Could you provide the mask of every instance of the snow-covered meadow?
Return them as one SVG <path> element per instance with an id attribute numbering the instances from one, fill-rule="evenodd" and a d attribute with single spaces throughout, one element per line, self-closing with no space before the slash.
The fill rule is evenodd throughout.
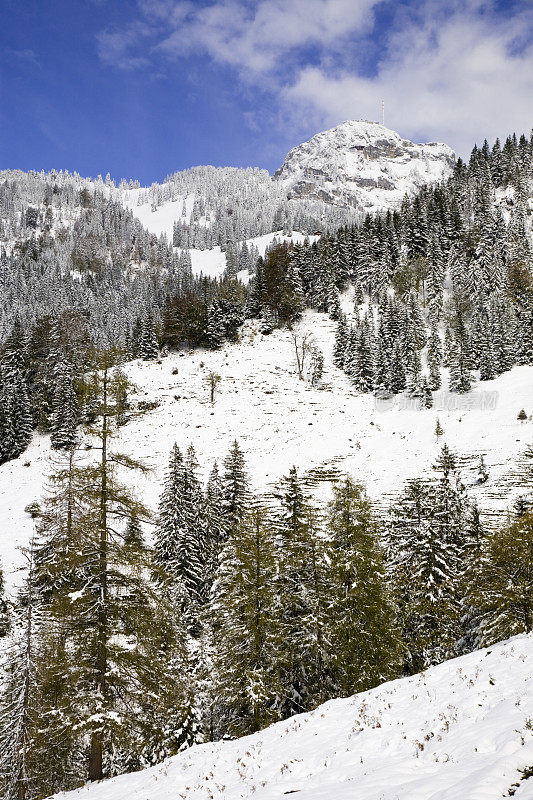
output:
<path id="1" fill-rule="evenodd" d="M 222 461 L 236 437 L 245 454 L 253 488 L 267 493 L 293 465 L 310 478 L 348 473 L 365 485 L 372 500 L 386 505 L 391 494 L 399 490 L 406 479 L 417 477 L 430 469 L 444 441 L 464 459 L 463 481 L 483 509 L 504 511 L 526 486 L 517 487 L 513 477 L 521 457 L 533 438 L 533 423 L 517 421 L 517 414 L 523 407 L 529 417 L 533 412 L 533 367 L 517 367 L 493 380 L 477 384 L 467 395 L 437 393 L 434 409 L 419 409 L 417 400 L 397 398 L 386 402 L 356 391 L 345 374 L 331 364 L 335 325 L 326 315 L 308 311 L 294 333 L 310 333 L 325 355 L 325 373 L 320 387 L 298 379 L 292 333 L 281 329 L 265 337 L 253 324 L 244 325 L 237 344 L 227 344 L 220 350 L 173 353 L 159 361 L 133 361 L 125 369 L 136 388 L 132 394 L 132 404 L 158 402 L 157 407 L 135 417 L 122 428 L 115 447 L 142 460 L 153 469 L 147 476 L 134 477 L 136 491 L 155 510 L 170 449 L 175 440 L 183 450 L 191 443 L 196 450 L 203 477 L 207 477 L 214 460 Z M 13 569 L 22 562 L 18 547 L 27 544 L 34 524 L 24 506 L 42 496 L 52 464 L 48 437 L 35 435 L 32 444 L 20 458 L 0 465 L 0 556 L 9 585 L 13 585 Z M 210 401 L 207 375 L 211 370 L 221 376 L 213 405 Z M 478 484 L 477 463 L 482 453 L 490 475 L 486 483 Z M 434 428 L 438 417 L 445 434 L 437 441 Z M 315 488 L 322 498 L 328 494 L 328 481 Z"/>

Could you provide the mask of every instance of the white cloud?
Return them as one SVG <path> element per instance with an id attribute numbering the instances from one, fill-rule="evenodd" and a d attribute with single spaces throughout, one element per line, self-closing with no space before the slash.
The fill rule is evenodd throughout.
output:
<path id="1" fill-rule="evenodd" d="M 465 2 L 451 13 L 442 14 L 436 4 L 427 2 L 424 16 L 404 24 L 391 38 L 375 77 L 365 78 L 349 72 L 332 73 L 316 67 L 304 67 L 292 84 L 282 88 L 283 101 L 301 118 L 302 113 L 311 114 L 317 125 L 330 125 L 349 118 L 379 119 L 382 99 L 386 102 L 386 124 L 406 136 L 430 138 L 445 141 L 461 153 L 467 154 L 475 141 L 486 137 L 491 139 L 511 131 L 528 132 L 533 122 L 533 18 L 528 10 L 495 23 L 494 17 L 478 13 L 479 3 Z"/>
<path id="2" fill-rule="evenodd" d="M 392 0 L 210 0 L 204 3 L 190 0 L 138 0 L 140 17 L 123 30 L 107 31 L 99 36 L 99 52 L 104 62 L 128 69 L 146 66 L 157 57 L 176 60 L 203 53 L 215 62 L 234 68 L 242 85 L 267 87 L 273 92 L 282 118 L 296 129 L 322 128 L 348 119 L 379 118 L 382 98 L 386 105 L 386 123 L 406 137 L 444 140 L 460 152 L 467 153 L 475 140 L 507 133 L 511 130 L 528 131 L 532 123 L 533 75 L 533 7 L 528 0 L 508 8 L 506 16 L 498 14 L 493 0 L 413 0 L 409 3 Z M 374 76 L 368 77 L 345 65 L 357 63 L 357 55 L 370 43 L 382 47 Z M 393 18 L 386 31 L 374 30 L 374 11 L 379 4 L 387 7 Z"/>
<path id="3" fill-rule="evenodd" d="M 122 29 L 102 31 L 97 37 L 98 52 L 99 56 L 104 63 L 126 70 L 130 70 L 150 66 L 150 61 L 147 56 L 138 52 L 146 39 L 151 33 L 150 27 L 142 23 L 136 21 Z"/>
<path id="4" fill-rule="evenodd" d="M 273 71 L 283 66 L 283 59 L 299 48 L 314 46 L 321 49 L 338 47 L 355 33 L 368 29 L 372 22 L 372 8 L 382 0 L 263 0 L 254 3 L 243 0 L 220 0 L 201 7 L 185 3 L 169 4 L 160 0 L 143 0 L 143 8 L 161 16 L 162 7 L 167 9 L 167 19 L 175 22 L 177 12 L 180 18 L 174 31 L 159 44 L 160 50 L 172 57 L 181 57 L 202 51 L 218 62 L 238 68 L 242 75 L 248 72 L 248 78 Z"/>

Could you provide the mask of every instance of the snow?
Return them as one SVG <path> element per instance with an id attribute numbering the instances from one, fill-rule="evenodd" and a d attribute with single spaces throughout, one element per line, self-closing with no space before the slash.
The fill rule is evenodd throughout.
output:
<path id="1" fill-rule="evenodd" d="M 533 655 L 533 636 L 522 635 L 487 649 L 443 663 L 413 677 L 397 680 L 346 699 L 333 700 L 308 713 L 274 725 L 261 732 L 235 741 L 226 741 L 197 746 L 150 769 L 54 796 L 58 800 L 225 800 L 274 800 L 294 793 L 299 800 L 497 800 L 514 788 L 517 800 L 533 799 L 533 778 L 522 780 L 522 771 L 533 766 L 533 677 L 531 666 Z"/>
<path id="2" fill-rule="evenodd" d="M 212 249 L 208 250 L 189 249 L 191 258 L 193 274 L 214 278 L 221 277 L 226 267 L 226 255 L 218 246 Z M 293 232 L 289 235 L 282 232 L 284 231 L 277 231 L 251 238 L 245 240 L 248 245 L 254 245 L 258 250 L 260 256 L 264 256 L 267 248 L 276 240 L 279 242 L 287 242 L 300 243 L 305 240 L 306 235 L 299 232 Z M 316 236 L 307 236 L 308 240 L 313 243 L 318 237 Z M 244 276 L 240 273 L 239 277 L 242 280 Z M 244 282 L 248 282 L 246 278 Z M 147 223 L 144 224 L 148 227 Z"/>
<path id="3" fill-rule="evenodd" d="M 445 179 L 450 175 L 454 160 L 454 153 L 447 145 L 439 143 L 416 144 L 401 138 L 399 134 L 376 122 L 358 120 L 345 122 L 328 131 L 322 132 L 290 151 L 276 177 L 282 181 L 290 197 L 313 197 L 335 205 L 350 206 L 369 212 L 400 206 L 405 195 L 426 184 Z"/>
<path id="4" fill-rule="evenodd" d="M 134 201 L 126 199 L 125 205 L 131 208 L 132 213 L 138 218 L 142 225 L 152 233 L 159 237 L 163 234 L 167 237 L 168 241 L 172 243 L 174 222 L 182 219 L 183 200 L 186 199 L 187 211 L 187 220 L 189 219 L 192 209 L 194 199 L 192 196 L 187 198 L 180 197 L 173 201 L 166 202 L 154 210 L 152 210 L 151 204 L 147 203 L 140 205 L 136 205 Z"/>
<path id="5" fill-rule="evenodd" d="M 136 478 L 135 490 L 152 509 L 156 509 L 169 451 L 175 440 L 182 449 L 193 443 L 206 479 L 215 458 L 220 463 L 237 437 L 246 457 L 253 487 L 267 494 L 294 463 L 306 478 L 347 472 L 366 486 L 371 499 L 386 506 L 392 492 L 398 491 L 406 479 L 417 477 L 431 469 L 444 442 L 465 458 L 463 478 L 471 495 L 477 498 L 482 510 L 502 512 L 512 504 L 515 495 L 525 491 L 525 477 L 515 481 L 516 464 L 532 438 L 533 423 L 516 420 L 521 407 L 532 415 L 533 367 L 517 367 L 494 380 L 479 384 L 468 395 L 440 395 L 443 406 L 424 411 L 402 396 L 386 402 L 356 391 L 345 374 L 331 364 L 335 325 L 325 314 L 308 311 L 296 331 L 311 332 L 326 358 L 323 386 L 315 388 L 297 378 L 291 332 L 282 329 L 264 337 L 252 324 L 243 327 L 239 343 L 225 345 L 221 350 L 174 353 L 158 362 L 133 361 L 125 368 L 136 387 L 131 401 L 159 401 L 159 407 L 134 418 L 122 428 L 115 447 L 144 461 L 153 468 L 149 476 Z M 42 496 L 52 465 L 48 437 L 35 435 L 32 444 L 21 457 L 0 466 L 0 557 L 9 586 L 16 582 L 14 570 L 22 561 L 16 546 L 27 544 L 34 524 L 23 507 Z M 222 376 L 214 406 L 210 404 L 206 376 L 211 369 Z M 490 480 L 477 486 L 477 461 L 483 453 Z M 328 496 L 330 484 L 327 480 L 315 487 L 321 498 Z M 434 432 L 437 416 L 446 434 L 437 442 Z"/>

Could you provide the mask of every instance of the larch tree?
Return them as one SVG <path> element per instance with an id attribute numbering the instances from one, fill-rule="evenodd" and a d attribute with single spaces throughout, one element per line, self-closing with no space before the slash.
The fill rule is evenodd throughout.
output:
<path id="1" fill-rule="evenodd" d="M 344 696 L 365 690 L 397 675 L 400 666 L 399 651 L 399 639 L 396 621 L 396 610 L 390 598 L 385 579 L 384 556 L 379 543 L 377 523 L 363 489 L 348 477 L 333 488 L 333 498 L 330 504 L 327 526 L 330 541 L 329 558 L 331 564 L 330 645 L 334 660 L 334 679 L 339 693 Z"/>

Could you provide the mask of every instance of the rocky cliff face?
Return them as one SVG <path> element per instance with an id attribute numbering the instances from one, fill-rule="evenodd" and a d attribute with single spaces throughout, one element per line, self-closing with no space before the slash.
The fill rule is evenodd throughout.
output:
<path id="1" fill-rule="evenodd" d="M 411 193 L 424 184 L 441 180 L 450 174 L 455 158 L 453 151 L 447 145 L 438 143 L 416 144 L 402 138 L 395 132 L 376 122 L 360 121 L 347 121 L 332 129 L 318 134 L 308 141 L 292 149 L 287 156 L 282 166 L 275 174 L 275 179 L 283 182 L 289 198 L 306 198 L 320 200 L 332 205 L 368 212 L 398 206 L 406 193 Z"/>

